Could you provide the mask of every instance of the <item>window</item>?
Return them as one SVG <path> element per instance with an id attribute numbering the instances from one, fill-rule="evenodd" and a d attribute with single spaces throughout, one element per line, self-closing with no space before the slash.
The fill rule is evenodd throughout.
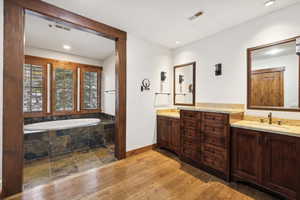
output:
<path id="1" fill-rule="evenodd" d="M 23 69 L 23 76 L 24 74 L 23 83 L 23 109 L 25 116 L 36 115 L 36 116 L 41 115 L 45 112 L 46 100 L 45 96 L 46 94 L 45 87 L 46 89 L 46 68 L 47 66 L 40 62 L 40 60 L 34 57 L 26 57 L 25 59 L 25 63 Z"/>
<path id="2" fill-rule="evenodd" d="M 74 111 L 75 107 L 75 101 L 76 97 L 75 95 L 76 87 L 75 82 L 76 84 L 76 70 L 75 66 L 71 63 L 55 63 L 53 67 L 53 79 L 52 83 L 53 87 L 52 86 L 53 104 L 53 112 L 69 112 Z"/>
<path id="3" fill-rule="evenodd" d="M 90 110 L 88 111 L 95 110 L 99 110 L 100 108 L 100 94 L 101 72 L 101 68 L 98 67 L 82 66 L 81 67 L 81 110 Z"/>
<path id="4" fill-rule="evenodd" d="M 23 107 L 25 117 L 30 117 L 50 115 L 77 114 L 91 112 L 100 112 L 101 104 L 100 96 L 101 80 L 101 75 L 102 67 L 86 65 L 77 63 L 67 62 L 49 59 L 30 56 L 25 56 L 24 75 L 24 88 L 23 95 L 24 93 Z"/>

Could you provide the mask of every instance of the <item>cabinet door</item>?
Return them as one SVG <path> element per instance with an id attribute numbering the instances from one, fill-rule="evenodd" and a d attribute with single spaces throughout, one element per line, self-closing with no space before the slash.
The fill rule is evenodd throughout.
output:
<path id="1" fill-rule="evenodd" d="M 297 165 L 297 159 L 299 159 L 299 155 L 297 151 L 297 144 L 299 144 L 298 139 L 294 137 L 285 136 L 273 134 L 266 134 L 264 141 L 264 145 L 263 149 L 264 155 L 263 159 L 264 161 L 263 170 L 264 168 L 263 177 L 263 184 L 271 189 L 278 191 L 286 195 L 292 199 L 296 199 L 297 184 L 298 178 L 299 169 Z"/>
<path id="2" fill-rule="evenodd" d="M 171 131 L 170 135 L 171 141 L 170 140 L 172 150 L 177 153 L 179 153 L 180 149 L 180 120 L 178 119 L 172 119 L 171 122 Z"/>
<path id="3" fill-rule="evenodd" d="M 260 133 L 253 131 L 242 129 L 234 128 L 232 138 L 232 171 L 234 176 L 237 176 L 253 183 L 259 183 L 260 181 L 261 154 L 261 144 L 260 146 L 261 137 Z"/>
<path id="4" fill-rule="evenodd" d="M 201 142 L 199 138 L 195 138 L 183 137 L 181 139 L 182 148 L 181 155 L 182 156 L 191 160 L 196 163 L 201 163 Z"/>
<path id="5" fill-rule="evenodd" d="M 170 119 L 163 117 L 158 117 L 157 120 L 157 140 L 158 146 L 163 147 L 167 147 L 167 149 L 170 145 L 170 133 L 171 123 Z"/>

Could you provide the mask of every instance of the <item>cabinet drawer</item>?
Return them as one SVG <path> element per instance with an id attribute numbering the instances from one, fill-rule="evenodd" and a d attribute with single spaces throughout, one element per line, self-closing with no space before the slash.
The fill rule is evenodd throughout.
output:
<path id="1" fill-rule="evenodd" d="M 203 152 L 205 152 L 209 154 L 213 155 L 213 156 L 223 160 L 226 160 L 227 157 L 226 150 L 222 148 L 219 148 L 215 146 L 207 144 L 204 144 L 203 147 Z"/>
<path id="2" fill-rule="evenodd" d="M 227 116 L 226 114 L 214 113 L 212 113 L 206 112 L 202 114 L 203 121 L 208 122 L 208 123 L 211 122 L 222 124 L 226 124 L 227 122 Z"/>
<path id="3" fill-rule="evenodd" d="M 200 127 L 200 124 L 198 120 L 194 119 L 181 119 L 181 127 L 184 128 L 189 128 L 196 129 Z"/>
<path id="4" fill-rule="evenodd" d="M 204 132 L 208 134 L 212 134 L 220 136 L 226 136 L 227 134 L 227 126 L 225 126 L 222 124 L 217 124 L 207 123 L 203 123 L 202 126 L 202 132 Z"/>
<path id="5" fill-rule="evenodd" d="M 183 135 L 182 140 L 182 144 L 183 148 L 188 149 L 199 150 L 200 146 L 201 146 L 200 139 L 196 138 L 194 138 L 184 137 Z"/>
<path id="6" fill-rule="evenodd" d="M 224 148 L 226 148 L 226 138 L 223 136 L 214 135 L 214 134 L 203 133 L 202 135 L 202 139 L 203 143 L 214 145 Z"/>
<path id="7" fill-rule="evenodd" d="M 200 120 L 201 118 L 201 112 L 193 111 L 188 111 L 182 110 L 180 113 L 180 117 L 184 119 L 191 119 Z"/>
<path id="8" fill-rule="evenodd" d="M 220 157 L 220 155 L 217 155 L 208 151 L 203 151 L 202 154 L 201 159 L 203 164 L 214 169 L 224 172 L 226 171 L 226 159 Z"/>
<path id="9" fill-rule="evenodd" d="M 198 138 L 200 139 L 201 134 L 199 130 L 188 128 L 183 128 L 181 131 L 181 132 L 184 137 L 193 138 Z"/>
<path id="10" fill-rule="evenodd" d="M 197 162 L 200 162 L 201 158 L 201 147 L 199 142 L 197 139 L 195 142 L 189 139 L 185 138 L 183 139 L 182 148 L 182 155 L 187 158 L 188 158 Z"/>

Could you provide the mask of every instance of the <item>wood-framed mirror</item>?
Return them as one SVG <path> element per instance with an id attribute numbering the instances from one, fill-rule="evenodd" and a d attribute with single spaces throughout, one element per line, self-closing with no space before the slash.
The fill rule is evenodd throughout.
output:
<path id="1" fill-rule="evenodd" d="M 196 62 L 192 62 L 190 63 L 174 66 L 174 73 L 173 81 L 174 79 L 173 87 L 174 101 L 174 105 L 191 106 L 195 106 L 195 95 L 196 75 L 195 77 L 196 69 Z"/>
<path id="2" fill-rule="evenodd" d="M 300 45 L 298 37 L 294 37 L 289 39 L 247 49 L 247 63 L 248 71 L 247 78 L 248 82 L 247 93 L 247 108 L 250 109 L 264 110 L 285 111 L 300 111 L 300 53 L 296 51 L 297 44 Z"/>

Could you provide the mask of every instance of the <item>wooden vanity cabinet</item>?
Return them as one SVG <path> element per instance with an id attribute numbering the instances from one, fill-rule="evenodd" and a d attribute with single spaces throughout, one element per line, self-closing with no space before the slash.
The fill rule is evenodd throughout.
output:
<path id="1" fill-rule="evenodd" d="M 171 133 L 170 126 L 171 128 L 171 123 L 170 119 L 166 117 L 162 117 L 158 116 L 157 119 L 157 145 L 158 147 L 162 147 L 169 148 L 170 134 Z"/>
<path id="2" fill-rule="evenodd" d="M 201 161 L 201 134 L 200 130 L 201 124 L 201 113 L 196 112 L 192 111 L 185 111 L 181 110 L 180 113 L 180 117 L 181 139 L 181 159 L 186 161 L 189 162 L 196 163 L 200 163 Z"/>
<path id="3" fill-rule="evenodd" d="M 181 110 L 180 114 L 181 128 L 181 159 L 196 165 L 200 168 L 212 172 L 222 178 L 229 180 L 230 176 L 229 172 L 229 140 L 230 135 L 229 118 L 229 114 L 214 113 L 210 112 L 192 111 Z"/>
<path id="4" fill-rule="evenodd" d="M 263 171 L 262 184 L 272 190 L 277 191 L 293 199 L 297 199 L 297 189 L 299 189 L 300 180 L 299 177 L 300 172 L 300 167 L 297 163 L 299 158 L 300 153 L 299 148 L 300 143 L 298 138 L 281 135 L 265 133 L 264 137 L 263 146 Z"/>
<path id="5" fill-rule="evenodd" d="M 162 116 L 157 116 L 157 145 L 158 147 L 162 147 L 170 150 L 178 154 L 180 153 L 180 143 L 181 145 L 180 138 L 180 120 L 175 118 L 168 117 Z"/>
<path id="6" fill-rule="evenodd" d="M 300 138 L 270 133 L 260 132 L 237 128 L 233 128 L 232 133 L 232 179 L 249 182 L 256 184 L 290 199 L 300 199 L 300 169 L 299 159 L 300 151 Z"/>
<path id="7" fill-rule="evenodd" d="M 202 112 L 202 124 L 201 128 L 202 138 L 202 164 L 214 170 L 216 170 L 222 174 L 221 176 L 229 180 L 229 145 L 230 133 L 229 118 L 229 114 L 216 113 L 206 112 Z"/>
<path id="8" fill-rule="evenodd" d="M 243 178 L 247 180 L 252 183 L 260 183 L 261 179 L 260 171 L 262 158 L 262 151 L 260 143 L 262 139 L 261 133 L 254 131 L 243 129 L 233 128 L 232 135 L 231 140 L 232 138 L 232 148 L 231 152 L 232 164 L 231 166 L 232 170 L 232 175 L 238 178 Z"/>
<path id="9" fill-rule="evenodd" d="M 180 120 L 178 119 L 173 118 L 172 120 L 171 118 L 171 125 L 170 142 L 170 149 L 179 155 L 180 153 L 181 138 L 180 133 Z"/>

